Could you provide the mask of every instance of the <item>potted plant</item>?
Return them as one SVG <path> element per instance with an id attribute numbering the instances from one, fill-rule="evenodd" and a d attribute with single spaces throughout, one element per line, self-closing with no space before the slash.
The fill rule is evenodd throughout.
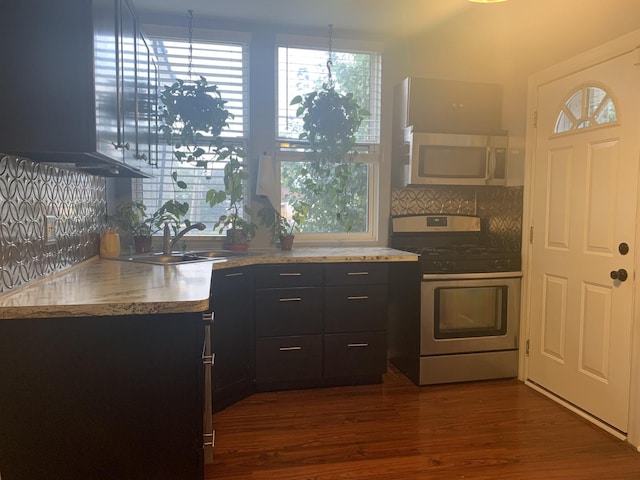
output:
<path id="1" fill-rule="evenodd" d="M 163 229 L 165 222 L 168 223 L 176 234 L 180 228 L 181 219 L 187 212 L 189 208 L 189 204 L 185 202 L 183 203 L 173 200 L 169 200 L 162 205 L 159 209 L 150 214 L 147 213 L 147 207 L 143 202 L 135 201 L 129 201 L 122 203 L 116 208 L 116 213 L 112 216 L 108 217 L 108 223 L 116 227 L 124 233 L 130 235 L 133 241 L 136 253 L 146 253 L 151 251 L 152 236 Z M 188 227 L 189 220 L 184 220 Z"/>
<path id="2" fill-rule="evenodd" d="M 220 151 L 220 160 L 226 160 L 223 177 L 225 189 L 221 190 L 211 189 L 206 192 L 206 201 L 212 207 L 227 202 L 227 213 L 220 216 L 213 228 L 218 230 L 220 234 L 226 232 L 225 248 L 236 250 L 244 250 L 248 248 L 249 241 L 256 234 L 258 226 L 250 220 L 246 220 L 244 214 L 252 215 L 250 210 L 244 203 L 244 183 L 248 178 L 248 173 L 246 169 L 246 165 L 243 161 L 244 151 L 233 147 L 223 147 Z"/>
<path id="3" fill-rule="evenodd" d="M 352 163 L 358 153 L 356 135 L 364 118 L 370 114 L 367 110 L 360 107 L 352 93 L 342 94 L 336 91 L 332 83 L 324 83 L 320 89 L 304 95 L 298 95 L 291 100 L 290 105 L 298 105 L 296 116 L 301 118 L 303 131 L 298 138 L 309 141 L 309 148 L 305 155 L 311 165 L 308 171 L 307 188 L 317 196 L 334 199 L 336 219 L 342 224 L 348 233 L 351 229 L 351 222 L 349 216 L 351 198 L 349 188 L 353 167 Z M 312 181 L 313 178 L 321 180 Z"/>
<path id="4" fill-rule="evenodd" d="M 293 212 L 290 219 L 284 216 L 269 203 L 267 204 L 258 211 L 258 216 L 261 223 L 271 230 L 274 242 L 279 239 L 281 250 L 291 250 L 295 236 L 295 233 L 299 232 L 302 225 L 306 219 L 311 207 L 308 203 L 301 201 L 296 201 L 292 203 Z"/>
<path id="5" fill-rule="evenodd" d="M 360 107 L 352 93 L 342 94 L 336 91 L 332 84 L 324 83 L 320 89 L 304 95 L 297 95 L 291 100 L 290 105 L 298 105 L 295 115 L 303 120 L 303 131 L 298 138 L 308 140 L 310 149 L 305 155 L 310 161 L 341 163 L 352 160 L 357 156 L 356 143 L 356 134 L 365 116 L 369 115 L 368 111 Z"/>
<path id="6" fill-rule="evenodd" d="M 173 146 L 173 155 L 179 162 L 187 162 L 197 167 L 208 168 L 210 162 L 224 162 L 224 190 L 210 189 L 206 192 L 206 202 L 212 207 L 227 202 L 227 213 L 220 216 L 213 228 L 221 234 L 226 232 L 225 247 L 233 249 L 247 249 L 249 241 L 257 232 L 257 225 L 245 219 L 243 212 L 250 215 L 250 211 L 244 204 L 243 183 L 249 178 L 243 162 L 244 152 L 238 147 L 227 142 L 221 135 L 222 130 L 228 126 L 227 120 L 234 117 L 225 107 L 226 101 L 222 99 L 217 86 L 208 84 L 203 76 L 194 82 L 178 81 L 163 90 L 160 99 L 164 107 L 162 115 L 163 123 L 162 130 L 165 140 Z M 174 171 L 171 176 L 179 189 L 187 189 L 188 185 L 178 177 L 178 173 Z"/>
<path id="7" fill-rule="evenodd" d="M 163 106 L 161 114 L 162 121 L 161 132 L 167 144 L 172 145 L 174 157 L 181 162 L 189 162 L 197 166 L 206 168 L 208 162 L 202 158 L 204 154 L 213 150 L 214 155 L 219 150 L 225 147 L 220 135 L 223 129 L 228 126 L 227 120 L 234 117 L 225 107 L 226 101 L 222 99 L 219 91 L 216 85 L 209 85 L 206 79 L 201 76 L 198 80 L 191 82 L 179 80 L 170 85 L 165 87 L 160 96 L 160 100 Z M 179 188 L 187 188 L 186 184 L 179 184 Z"/>

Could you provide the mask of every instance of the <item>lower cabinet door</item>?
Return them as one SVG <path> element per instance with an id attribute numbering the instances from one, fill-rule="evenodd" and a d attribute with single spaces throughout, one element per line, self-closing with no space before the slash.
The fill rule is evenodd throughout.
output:
<path id="1" fill-rule="evenodd" d="M 329 378 L 351 376 L 380 375 L 386 371 L 387 352 L 386 343 L 386 331 L 378 332 L 363 332 L 332 334 L 324 334 L 324 377 Z"/>
<path id="2" fill-rule="evenodd" d="M 322 377 L 322 360 L 323 346 L 322 335 L 305 335 L 303 336 L 290 336 L 259 338 L 256 341 L 256 384 L 318 378 Z"/>

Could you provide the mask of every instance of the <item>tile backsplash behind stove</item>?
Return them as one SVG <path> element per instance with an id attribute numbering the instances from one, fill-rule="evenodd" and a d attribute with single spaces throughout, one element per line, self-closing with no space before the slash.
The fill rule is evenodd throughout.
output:
<path id="1" fill-rule="evenodd" d="M 391 215 L 414 214 L 451 214 L 474 215 L 480 216 L 490 244 L 512 251 L 521 251 L 523 196 L 523 187 L 504 187 L 494 186 L 478 187 L 428 186 L 426 187 L 409 187 L 392 189 L 391 196 Z"/>
<path id="2" fill-rule="evenodd" d="M 106 182 L 104 178 L 12 156 L 0 154 L 0 294 L 6 293 L 15 288 L 78 263 L 99 254 L 99 233 L 105 227 L 106 209 Z M 46 242 L 46 216 L 55 218 L 55 241 Z"/>

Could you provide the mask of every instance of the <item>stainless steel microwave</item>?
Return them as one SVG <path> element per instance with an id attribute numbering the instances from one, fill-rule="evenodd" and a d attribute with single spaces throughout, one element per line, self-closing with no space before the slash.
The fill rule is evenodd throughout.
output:
<path id="1" fill-rule="evenodd" d="M 409 164 L 405 176 L 406 184 L 481 185 L 505 185 L 506 177 L 508 146 L 508 135 L 487 135 L 465 134 L 430 133 L 414 132 L 410 126 L 405 132 L 405 139 L 409 144 Z"/>

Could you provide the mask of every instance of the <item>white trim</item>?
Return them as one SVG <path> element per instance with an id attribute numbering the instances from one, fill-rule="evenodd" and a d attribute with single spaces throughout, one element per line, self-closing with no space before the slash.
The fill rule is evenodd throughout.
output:
<path id="1" fill-rule="evenodd" d="M 277 34 L 275 38 L 276 48 L 280 46 L 294 46 L 297 48 L 307 48 L 328 50 L 329 42 L 329 37 L 319 37 L 288 34 Z M 354 53 L 383 53 L 383 43 L 379 42 L 363 40 L 339 38 L 333 37 L 331 38 L 332 49 L 343 50 Z"/>
<path id="2" fill-rule="evenodd" d="M 525 164 L 526 165 L 524 186 L 525 192 L 533 192 L 533 172 L 536 153 L 536 129 L 534 123 L 534 116 L 537 110 L 537 92 L 540 87 L 558 79 L 630 52 L 637 51 L 640 44 L 640 30 L 636 30 L 604 44 L 534 74 L 530 76 L 528 81 Z M 533 387 L 526 379 L 528 375 L 528 359 L 524 349 L 531 327 L 529 316 L 530 308 L 530 266 L 531 246 L 529 242 L 529 232 L 533 224 L 532 212 L 533 208 L 531 193 L 527 193 L 523 201 L 523 235 L 522 239 L 523 271 L 521 314 L 521 327 L 522 335 L 520 349 L 519 379 Z M 636 288 L 634 295 L 634 316 L 632 330 L 630 400 L 627 441 L 640 451 L 640 288 Z M 640 237 L 640 222 L 636 222 L 636 246 Z M 640 255 L 637 254 L 635 270 L 639 270 Z M 607 431 L 610 431 L 598 423 L 593 422 Z"/>
<path id="3" fill-rule="evenodd" d="M 197 28 L 193 28 L 193 40 L 217 41 L 229 43 L 249 44 L 251 40 L 251 34 L 247 32 L 231 31 L 218 30 L 214 29 Z M 184 40 L 189 38 L 187 27 L 181 27 L 169 25 L 145 24 L 145 34 L 150 37 L 160 37 Z"/>
<path id="4" fill-rule="evenodd" d="M 582 410 L 578 408 L 574 405 L 531 381 L 527 380 L 525 384 L 540 393 L 566 408 L 576 414 L 594 424 L 620 440 L 627 441 L 627 437 L 621 432 L 615 429 L 606 423 Z"/>

